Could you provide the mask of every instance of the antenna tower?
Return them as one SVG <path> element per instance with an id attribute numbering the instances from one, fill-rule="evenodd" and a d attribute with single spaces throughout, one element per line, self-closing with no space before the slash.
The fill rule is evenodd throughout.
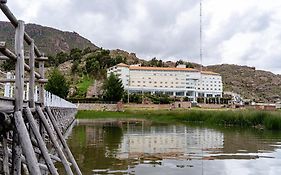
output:
<path id="1" fill-rule="evenodd" d="M 200 65 L 200 70 L 202 73 L 202 68 L 203 64 L 202 66 L 203 53 L 202 40 L 202 0 L 200 0 L 200 61 L 201 67 Z"/>

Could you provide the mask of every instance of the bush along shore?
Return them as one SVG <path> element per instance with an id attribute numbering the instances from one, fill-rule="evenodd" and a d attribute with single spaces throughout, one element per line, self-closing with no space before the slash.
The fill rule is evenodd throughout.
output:
<path id="1" fill-rule="evenodd" d="M 262 129 L 275 130 L 281 130 L 281 111 L 269 111 L 247 110 L 208 110 L 192 109 L 190 110 L 177 110 L 173 111 L 165 110 L 152 111 L 148 110 L 144 111 L 145 110 L 127 110 L 123 112 L 117 112 L 95 111 L 79 111 L 77 115 L 78 119 L 118 118 L 126 119 L 128 118 L 145 119 L 150 120 L 154 122 L 166 122 L 164 123 L 173 122 L 190 122 L 208 124 L 226 126 L 254 127 Z"/>

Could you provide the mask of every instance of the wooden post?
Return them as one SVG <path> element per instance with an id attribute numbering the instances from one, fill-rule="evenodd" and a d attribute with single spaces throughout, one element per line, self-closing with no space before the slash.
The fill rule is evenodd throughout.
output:
<path id="1" fill-rule="evenodd" d="M 33 132 L 37 141 L 39 147 L 46 163 L 49 170 L 52 175 L 58 175 L 58 173 L 48 153 L 48 150 L 45 143 L 44 142 L 40 134 L 39 129 L 35 121 L 31 112 L 30 108 L 26 108 L 26 115 Z"/>
<path id="2" fill-rule="evenodd" d="M 20 111 L 16 111 L 14 115 L 15 122 L 15 126 L 17 129 L 18 134 L 20 143 L 22 147 L 23 153 L 26 159 L 26 163 L 30 174 L 33 175 L 41 175 L 41 173 L 35 153 L 32 145 L 31 140 L 29 136 L 28 131 L 26 127 L 22 116 L 22 112 Z"/>
<path id="3" fill-rule="evenodd" d="M 23 99 L 24 79 L 24 47 L 23 43 L 24 31 L 24 22 L 22 21 L 18 21 L 18 26 L 16 27 L 15 38 L 15 50 L 17 61 L 16 59 L 15 78 L 16 82 L 15 83 L 15 111 L 19 111 L 22 112 L 23 104 Z M 13 174 L 20 175 L 21 173 L 21 153 L 22 153 L 19 141 L 19 136 L 16 128 L 14 128 L 13 133 L 13 149 L 12 162 L 12 166 Z"/>
<path id="4" fill-rule="evenodd" d="M 65 150 L 65 151 L 69 158 L 75 169 L 77 174 L 79 175 L 83 175 L 82 174 L 80 170 L 79 167 L 76 162 L 73 155 L 72 154 L 63 136 L 58 127 L 54 117 L 49 107 L 46 107 L 46 109 L 52 124 L 58 136 L 58 137 L 62 144 Z"/>
<path id="5" fill-rule="evenodd" d="M 40 106 L 36 106 L 36 110 L 47 132 L 53 144 L 53 145 L 57 152 L 61 160 L 67 174 L 68 175 L 73 175 L 73 173 L 64 154 L 59 145 L 59 144 L 55 138 L 54 134 L 50 127 L 46 118 Z"/>
<path id="6" fill-rule="evenodd" d="M 15 87 L 15 111 L 22 111 L 23 107 L 23 100 L 24 82 L 24 43 L 23 45 L 24 38 L 23 40 L 24 34 L 24 23 L 23 21 L 19 21 L 18 23 L 18 27 L 16 28 L 15 41 L 15 50 L 17 58 L 15 73 L 15 82 L 16 80 Z"/>
<path id="7" fill-rule="evenodd" d="M 29 63 L 30 71 L 29 88 L 29 106 L 30 108 L 34 108 L 35 106 L 34 94 L 35 80 L 35 75 L 34 71 L 35 63 L 34 46 L 34 42 L 32 39 L 30 47 L 30 54 Z"/>
<path id="8" fill-rule="evenodd" d="M 7 133 L 5 133 L 3 137 L 3 146 L 2 144 L 3 148 L 3 169 L 4 175 L 8 175 L 10 174 L 9 167 L 9 157 L 8 150 L 7 137 Z"/>
<path id="9" fill-rule="evenodd" d="M 39 86 L 39 101 L 43 107 L 44 105 L 44 83 L 40 83 Z M 44 61 L 40 61 L 39 64 L 39 73 L 41 77 L 41 79 L 44 79 L 45 75 L 44 77 Z"/>

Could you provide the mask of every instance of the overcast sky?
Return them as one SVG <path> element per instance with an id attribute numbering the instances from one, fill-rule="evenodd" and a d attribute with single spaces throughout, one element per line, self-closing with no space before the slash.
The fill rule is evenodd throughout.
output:
<path id="1" fill-rule="evenodd" d="M 67 31 L 74 31 L 90 40 L 95 44 L 100 47 L 111 49 L 119 48 L 131 52 L 135 52 L 139 58 L 148 59 L 155 57 L 165 60 L 174 60 L 183 59 L 187 61 L 200 63 L 199 54 L 199 0 L 24 0 L 8 0 L 8 5 L 17 17 L 29 23 L 35 23 Z M 276 73 L 281 73 L 281 0 L 203 0 L 203 64 L 205 65 L 226 63 L 253 66 L 259 69 L 269 70 Z M 0 20 L 7 20 L 4 16 L 0 14 Z"/>

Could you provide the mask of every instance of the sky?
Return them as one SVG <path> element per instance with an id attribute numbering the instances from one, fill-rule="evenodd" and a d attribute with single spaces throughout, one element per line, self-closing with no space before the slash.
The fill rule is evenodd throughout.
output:
<path id="1" fill-rule="evenodd" d="M 121 49 L 130 52 L 136 53 L 139 58 L 148 59 L 155 57 L 166 61 L 171 60 L 180 60 L 201 63 L 200 58 L 200 1 L 198 0 L 30 0 L 26 1 L 18 0 L 8 0 L 8 5 L 11 10 L 18 18 L 23 20 L 27 23 L 34 23 L 59 29 L 65 31 L 74 31 L 85 37 L 98 46 L 108 49 Z M 226 64 L 234 64 L 251 66 L 260 69 L 271 71 L 275 73 L 281 74 L 281 30 L 281 0 L 203 0 L 203 7 L 202 20 L 203 37 L 202 41 L 203 57 L 202 61 L 203 65 Z M 8 21 L 1 13 L 0 20 Z"/>

